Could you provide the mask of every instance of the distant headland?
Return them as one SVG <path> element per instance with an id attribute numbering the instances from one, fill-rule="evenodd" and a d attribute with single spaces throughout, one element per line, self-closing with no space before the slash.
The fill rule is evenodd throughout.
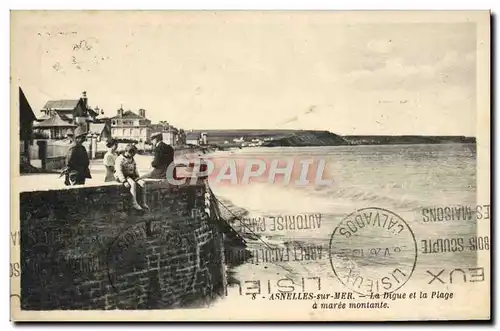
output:
<path id="1" fill-rule="evenodd" d="M 194 130 L 190 132 L 197 133 L 206 132 L 206 134 L 210 145 L 215 145 L 220 148 L 241 147 L 254 147 L 258 146 L 267 147 L 296 147 L 319 146 L 366 145 L 385 145 L 408 144 L 439 144 L 462 143 L 476 143 L 475 137 L 459 136 L 430 136 L 408 135 L 340 135 L 324 130 L 261 130 L 244 129 L 240 130 Z"/>

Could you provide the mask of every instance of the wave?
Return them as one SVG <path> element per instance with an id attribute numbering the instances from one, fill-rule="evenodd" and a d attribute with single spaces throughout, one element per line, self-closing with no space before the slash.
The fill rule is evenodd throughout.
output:
<path id="1" fill-rule="evenodd" d="M 340 187 L 338 186 L 309 189 L 308 194 L 317 198 L 331 200 L 334 205 L 335 201 L 350 205 L 352 209 L 377 206 L 397 209 L 410 210 L 417 209 L 424 205 L 429 205 L 430 202 L 422 199 L 422 197 L 416 197 L 404 191 L 404 186 L 397 183 L 390 183 L 381 188 L 352 186 Z"/>
<path id="2" fill-rule="evenodd" d="M 370 207 L 384 208 L 402 212 L 415 210 L 425 206 L 433 204 L 414 197 L 407 193 L 400 190 L 377 188 L 369 190 L 364 187 L 353 186 L 345 187 L 331 187 L 319 189 L 313 187 L 305 188 L 261 184 L 249 185 L 243 189 L 239 187 L 214 187 L 214 192 L 225 206 L 221 208 L 230 210 L 226 216 L 231 219 L 247 217 L 252 218 L 313 213 L 321 213 L 327 221 L 333 221 L 344 217 L 358 209 Z"/>

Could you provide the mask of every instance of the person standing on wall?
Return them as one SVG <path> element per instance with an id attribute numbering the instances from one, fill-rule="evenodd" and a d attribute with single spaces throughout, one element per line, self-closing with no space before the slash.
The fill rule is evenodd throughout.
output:
<path id="1" fill-rule="evenodd" d="M 166 179 L 167 175 L 167 169 L 170 164 L 174 161 L 174 151 L 173 147 L 163 142 L 163 136 L 161 132 L 151 134 L 151 140 L 153 144 L 153 160 L 151 164 L 154 170 L 140 178 L 162 179 Z"/>
<path id="2" fill-rule="evenodd" d="M 82 145 L 86 138 L 86 133 L 81 127 L 77 127 L 74 132 L 74 140 L 68 152 L 66 159 L 66 169 L 64 170 L 65 178 L 65 185 L 81 185 L 85 184 L 86 179 L 91 177 L 89 166 L 89 159 L 88 154 L 86 148 Z"/>
<path id="3" fill-rule="evenodd" d="M 108 149 L 107 153 L 104 156 L 103 163 L 106 169 L 105 182 L 111 182 L 115 181 L 115 175 L 114 177 L 115 169 L 115 163 L 118 156 L 116 152 L 118 145 L 118 144 L 115 140 L 111 139 L 105 144 Z"/>

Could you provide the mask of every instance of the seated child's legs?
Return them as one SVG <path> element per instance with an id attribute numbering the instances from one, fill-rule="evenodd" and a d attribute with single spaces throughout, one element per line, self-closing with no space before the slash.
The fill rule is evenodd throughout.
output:
<path id="1" fill-rule="evenodd" d="M 143 208 L 148 209 L 149 209 L 149 207 L 146 203 L 146 192 L 145 183 L 143 180 L 139 179 L 136 181 L 137 185 L 137 196 L 138 202 Z"/>
<path id="2" fill-rule="evenodd" d="M 130 190 L 132 197 L 132 204 L 135 209 L 142 210 L 142 207 L 138 204 L 137 199 L 137 185 L 136 181 L 129 177 L 128 176 L 127 181 L 130 186 Z"/>

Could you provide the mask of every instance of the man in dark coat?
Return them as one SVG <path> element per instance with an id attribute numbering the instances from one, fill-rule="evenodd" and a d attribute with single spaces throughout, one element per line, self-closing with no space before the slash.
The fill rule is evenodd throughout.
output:
<path id="1" fill-rule="evenodd" d="M 86 149 L 82 144 L 85 140 L 86 136 L 86 132 L 80 127 L 76 127 L 74 134 L 74 141 L 69 150 L 66 158 L 65 181 L 65 185 L 80 185 L 85 184 L 85 180 L 88 178 L 91 178 L 89 167 L 89 158 Z"/>
<path id="2" fill-rule="evenodd" d="M 174 151 L 173 147 L 163 142 L 163 137 L 161 132 L 158 132 L 151 135 L 151 140 L 153 144 L 153 160 L 151 164 L 153 168 L 151 172 L 143 176 L 142 178 L 163 179 L 167 179 L 167 169 L 170 164 L 174 161 Z"/>

